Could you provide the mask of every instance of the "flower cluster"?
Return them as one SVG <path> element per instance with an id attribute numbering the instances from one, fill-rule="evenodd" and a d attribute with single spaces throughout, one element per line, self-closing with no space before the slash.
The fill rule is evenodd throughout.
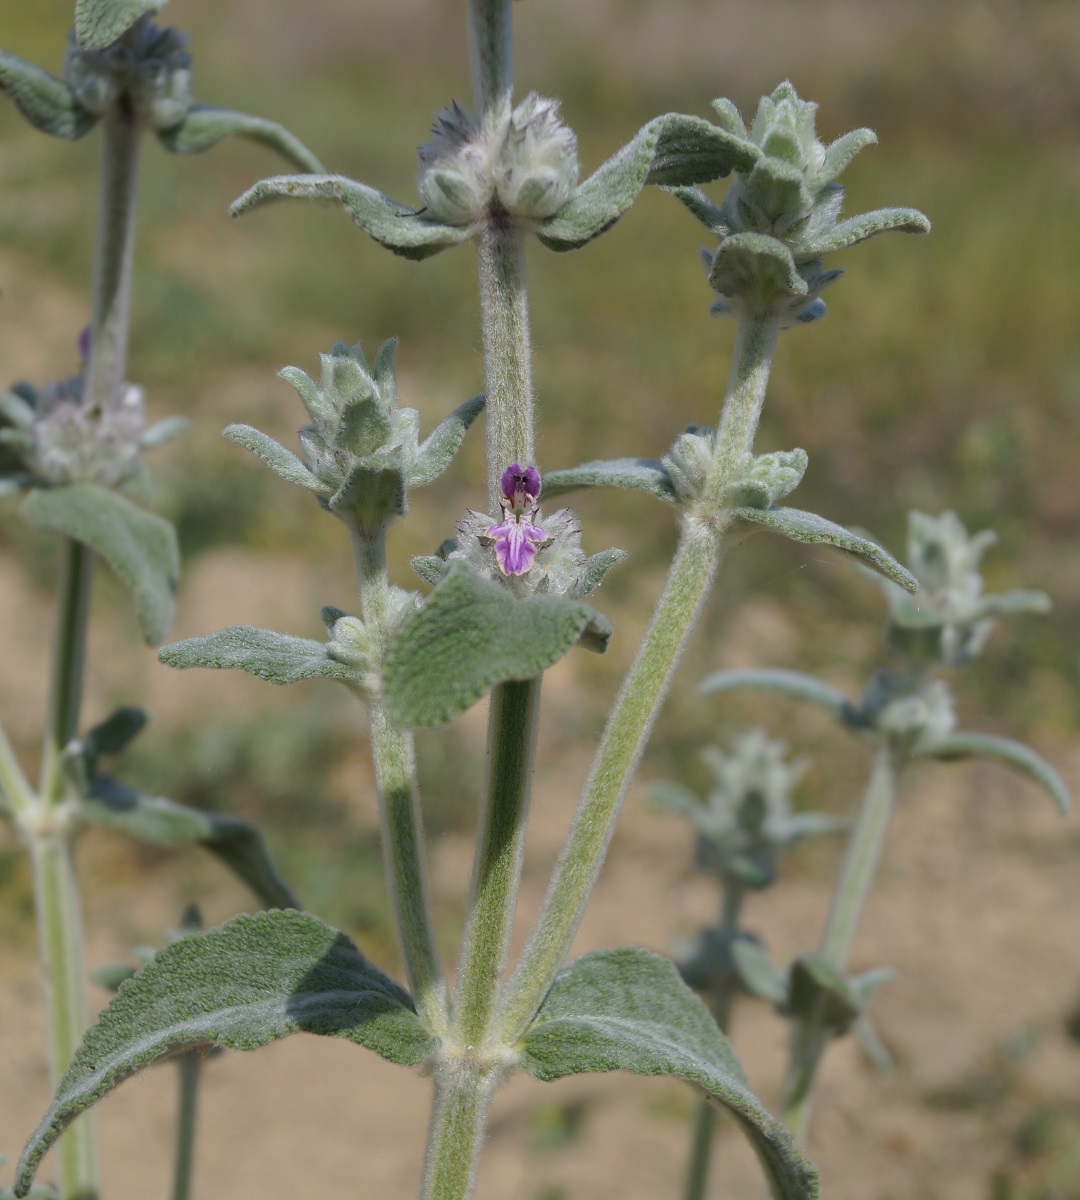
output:
<path id="1" fill-rule="evenodd" d="M 522 221 L 541 221 L 556 214 L 570 198 L 579 176 L 576 136 L 559 119 L 558 102 L 531 93 L 513 110 L 508 100 L 481 123 L 456 103 L 436 116 L 432 139 L 420 146 L 417 187 L 431 217 L 450 225 L 471 226 L 496 210 Z"/>

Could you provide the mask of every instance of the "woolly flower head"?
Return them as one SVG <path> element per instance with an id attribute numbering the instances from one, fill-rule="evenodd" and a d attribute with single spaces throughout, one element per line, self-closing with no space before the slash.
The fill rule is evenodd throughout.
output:
<path id="1" fill-rule="evenodd" d="M 552 216 L 567 202 L 577 183 L 579 172 L 576 137 L 559 119 L 557 102 L 531 93 L 513 110 L 508 102 L 481 123 L 456 103 L 439 113 L 433 127 L 433 138 L 419 147 L 418 189 L 431 216 L 450 225 L 469 225 L 481 221 L 494 207 L 522 221 L 540 221 Z"/>

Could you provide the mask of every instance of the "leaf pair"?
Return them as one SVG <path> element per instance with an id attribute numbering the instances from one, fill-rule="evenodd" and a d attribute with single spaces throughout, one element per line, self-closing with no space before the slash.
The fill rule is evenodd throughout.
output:
<path id="1" fill-rule="evenodd" d="M 218 929 L 183 939 L 161 950 L 139 974 L 124 984 L 87 1035 L 60 1083 L 53 1104 L 31 1137 L 18 1167 L 15 1195 L 26 1196 L 42 1156 L 71 1120 L 129 1076 L 165 1056 L 212 1044 L 250 1051 L 298 1031 L 342 1038 L 375 1051 L 391 1063 L 419 1066 L 439 1050 L 437 1040 L 423 1028 L 408 994 L 366 959 L 346 937 L 304 913 L 272 912 L 238 917 Z M 683 1078 L 732 1111 L 754 1146 L 776 1196 L 788 1200 L 810 1200 L 817 1195 L 817 1177 L 788 1134 L 751 1093 L 727 1043 L 700 1000 L 682 983 L 671 963 L 639 949 L 590 954 L 568 965 L 558 976 L 529 1030 L 515 1049 L 515 1062 L 539 1080 L 551 1080 L 585 1072 L 628 1070 L 638 1074 Z"/>

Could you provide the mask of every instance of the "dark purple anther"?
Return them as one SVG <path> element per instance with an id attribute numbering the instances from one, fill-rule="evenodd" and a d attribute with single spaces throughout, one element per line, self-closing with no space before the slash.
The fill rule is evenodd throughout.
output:
<path id="1" fill-rule="evenodd" d="M 513 463 L 503 473 L 500 484 L 502 494 L 514 511 L 518 512 L 534 506 L 541 490 L 541 482 L 538 470 L 533 466 L 522 467 L 519 463 Z"/>

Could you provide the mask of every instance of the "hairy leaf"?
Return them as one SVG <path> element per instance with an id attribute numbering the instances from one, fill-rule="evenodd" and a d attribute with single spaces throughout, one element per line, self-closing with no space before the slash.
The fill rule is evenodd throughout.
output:
<path id="1" fill-rule="evenodd" d="M 560 252 L 578 248 L 609 229 L 632 204 L 646 183 L 664 186 L 687 185 L 713 180 L 727 175 L 734 169 L 747 169 L 759 155 L 758 148 L 700 118 L 678 114 L 668 114 L 648 122 L 630 142 L 609 159 L 576 189 L 568 202 L 556 214 L 541 225 L 537 233 L 543 245 Z"/>
<path id="2" fill-rule="evenodd" d="M 413 259 L 423 259 L 447 247 L 467 240 L 476 232 L 473 228 L 446 225 L 433 221 L 363 184 L 335 175 L 275 176 L 257 183 L 235 201 L 230 210 L 233 216 L 238 216 L 261 204 L 284 198 L 339 200 L 356 224 L 366 231 L 373 239 L 399 255 Z"/>
<path id="3" fill-rule="evenodd" d="M 260 829 L 246 821 L 226 815 L 203 812 L 177 804 L 167 799 L 142 793 L 115 780 L 99 776 L 79 809 L 79 816 L 91 824 L 120 830 L 146 842 L 172 846 L 198 842 L 222 860 L 252 891 L 265 906 L 273 908 L 301 908 L 298 900 L 276 869 Z"/>
<path id="4" fill-rule="evenodd" d="M 765 509 L 744 507 L 734 510 L 734 515 L 743 520 L 762 526 L 791 539 L 808 544 L 827 544 L 861 558 L 883 575 L 910 592 L 917 591 L 918 583 L 914 576 L 879 545 L 815 514 L 789 507 L 776 507 Z"/>
<path id="5" fill-rule="evenodd" d="M 321 495 L 329 495 L 332 489 L 311 472 L 298 455 L 261 431 L 245 424 L 230 424 L 224 431 L 224 437 L 255 454 L 265 465 L 287 481 Z"/>
<path id="6" fill-rule="evenodd" d="M 80 105 L 67 83 L 34 64 L 0 49 L 0 90 L 8 92 L 20 112 L 34 127 L 48 134 L 67 140 L 76 140 L 88 132 L 99 119 Z"/>
<path id="7" fill-rule="evenodd" d="M 818 236 L 813 236 L 805 241 L 797 240 L 793 247 L 800 256 L 818 256 L 851 246 L 883 232 L 894 231 L 926 234 L 930 229 L 930 221 L 918 210 L 907 208 L 896 208 L 873 211 L 846 219 Z"/>
<path id="8" fill-rule="evenodd" d="M 179 571 L 179 553 L 174 526 L 163 518 L 138 507 L 120 494 L 95 483 L 75 483 L 55 487 L 32 489 L 19 506 L 20 516 L 34 527 L 46 529 L 82 542 L 102 558 L 133 594 L 139 624 L 145 640 L 153 645 L 163 640 L 171 623 Z"/>
<path id="9" fill-rule="evenodd" d="M 321 173 L 324 169 L 318 159 L 292 134 L 277 122 L 204 104 L 192 104 L 182 122 L 168 129 L 158 131 L 158 139 L 171 152 L 181 154 L 202 152 L 212 147 L 227 136 L 238 135 L 263 143 L 306 172 Z"/>
<path id="10" fill-rule="evenodd" d="M 859 711 L 839 690 L 807 674 L 786 669 L 748 669 L 721 671 L 708 675 L 697 688 L 702 695 L 747 688 L 767 689 L 782 692 L 794 698 L 819 704 L 838 720 L 849 725 L 858 725 L 860 721 Z"/>
<path id="11" fill-rule="evenodd" d="M 750 1140 L 764 1168 L 775 1196 L 790 1200 L 807 1200 L 818 1195 L 817 1172 L 799 1151 L 792 1137 L 753 1095 L 727 1041 L 702 1003 L 680 978 L 673 963 L 644 950 L 626 949 L 589 954 L 570 963 L 558 976 L 520 1045 L 522 1066 L 534 1076 L 545 1081 L 585 1072 L 627 1070 L 641 1075 L 676 1076 L 696 1085 L 731 1110 Z"/>
<path id="12" fill-rule="evenodd" d="M 985 758 L 998 761 L 1026 775 L 1050 794 L 1062 814 L 1066 814 L 1071 808 L 1071 796 L 1059 773 L 1043 758 L 1024 744 L 991 734 L 958 732 L 917 745 L 913 751 L 917 756 L 933 758 L 942 761 L 958 761 L 971 758 Z"/>
<path id="13" fill-rule="evenodd" d="M 546 500 L 584 487 L 615 487 L 645 491 L 666 501 L 675 502 L 676 494 L 667 470 L 659 460 L 640 458 L 626 458 L 615 460 L 590 462 L 577 467 L 545 473 L 543 477 L 543 492 Z"/>
<path id="14" fill-rule="evenodd" d="M 163 648 L 158 656 L 163 663 L 182 669 L 194 667 L 240 670 L 277 685 L 285 685 L 316 678 L 334 679 L 354 687 L 364 687 L 364 677 L 355 668 L 333 658 L 328 643 L 291 636 L 251 626 L 231 626 L 213 634 L 181 640 Z"/>
<path id="15" fill-rule="evenodd" d="M 116 41 L 145 14 L 158 12 L 163 6 L 166 0 L 76 0 L 75 13 L 76 34 L 80 45 L 87 50 L 102 50 Z"/>
<path id="16" fill-rule="evenodd" d="M 564 656 L 574 644 L 592 637 L 590 648 L 600 648 L 611 632 L 606 620 L 586 604 L 556 596 L 541 595 L 518 599 L 498 583 L 483 578 L 464 562 L 455 562 L 421 609 L 405 623 L 392 645 L 384 666 L 383 690 L 393 720 L 409 727 L 428 727 L 446 723 L 470 707 L 498 682 L 531 679 Z"/>
<path id="17" fill-rule="evenodd" d="M 391 517 L 404 514 L 407 510 L 405 477 L 399 448 L 363 456 L 355 461 L 341 487 L 328 501 L 331 511 L 352 513 L 361 525 L 367 528 L 376 528 L 386 523 Z"/>
<path id="18" fill-rule="evenodd" d="M 419 447 L 416 457 L 408 469 L 407 482 L 410 487 L 422 486 L 430 483 L 446 470 L 461 444 L 468 428 L 484 409 L 486 402 L 486 396 L 476 396 L 458 407 L 438 425 Z"/>
<path id="19" fill-rule="evenodd" d="M 408 994 L 367 960 L 346 937 L 311 916 L 295 911 L 275 911 L 234 918 L 222 927 L 182 939 L 159 951 L 147 966 L 123 986 L 86 1035 L 58 1088 L 53 1104 L 29 1140 L 18 1168 L 15 1191 L 25 1195 L 43 1154 L 72 1119 L 128 1077 L 164 1056 L 214 1044 L 249 1051 L 298 1031 L 340 1037 L 375 1051 L 391 1062 L 413 1066 L 425 1060 L 436 1042 L 422 1027 Z"/>

